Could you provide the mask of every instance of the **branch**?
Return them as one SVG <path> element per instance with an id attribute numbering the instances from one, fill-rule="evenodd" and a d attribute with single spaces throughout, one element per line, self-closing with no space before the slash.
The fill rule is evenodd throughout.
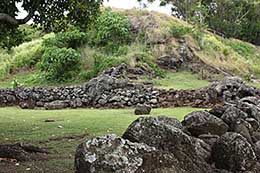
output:
<path id="1" fill-rule="evenodd" d="M 4 13 L 0 13 L 0 21 L 4 21 L 9 23 L 15 25 L 19 24 L 18 20 L 13 17 L 9 15 Z"/>
<path id="2" fill-rule="evenodd" d="M 17 19 L 5 13 L 0 13 L 0 21 L 4 21 L 14 25 L 24 24 L 28 22 L 33 16 L 35 11 L 33 10 L 32 9 L 24 19 Z"/>

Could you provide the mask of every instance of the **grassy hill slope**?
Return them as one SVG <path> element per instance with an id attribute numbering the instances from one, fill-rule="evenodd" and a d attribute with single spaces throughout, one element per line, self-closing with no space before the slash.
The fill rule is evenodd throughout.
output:
<path id="1" fill-rule="evenodd" d="M 128 44 L 122 45 L 114 54 L 113 48 L 104 50 L 103 48 L 91 46 L 87 43 L 77 48 L 77 51 L 81 53 L 82 61 L 82 67 L 81 72 L 76 75 L 70 80 L 56 82 L 52 81 L 50 82 L 42 79 L 41 72 L 37 69 L 37 65 L 41 60 L 44 50 L 46 49 L 42 43 L 45 38 L 53 38 L 54 34 L 48 34 L 42 37 L 35 38 L 31 41 L 14 48 L 10 51 L 0 50 L 0 86 L 5 87 L 11 86 L 11 82 L 16 79 L 26 86 L 40 86 L 76 84 L 82 83 L 97 75 L 103 70 L 123 62 L 128 64 L 133 67 L 141 66 L 146 63 L 157 73 L 161 74 L 165 73 L 162 69 L 158 69 L 156 62 L 161 56 L 168 55 L 173 57 L 180 58 L 181 56 L 178 51 L 184 42 L 192 53 L 195 59 L 208 66 L 223 72 L 240 76 L 247 79 L 260 77 L 260 49 L 253 45 L 239 40 L 224 38 L 209 32 L 205 30 L 201 30 L 185 22 L 174 17 L 156 12 L 141 11 L 136 9 L 128 10 L 121 10 L 115 9 L 116 12 L 128 17 L 131 24 L 131 39 Z M 214 75 L 202 66 L 201 70 L 209 76 Z M 183 77 L 178 77 L 178 73 L 175 73 L 179 81 Z"/>

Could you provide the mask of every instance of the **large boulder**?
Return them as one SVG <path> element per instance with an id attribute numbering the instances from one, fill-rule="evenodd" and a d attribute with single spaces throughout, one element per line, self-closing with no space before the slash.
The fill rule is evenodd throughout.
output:
<path id="1" fill-rule="evenodd" d="M 219 118 L 218 118 L 206 111 L 195 111 L 197 112 L 193 112 L 185 116 L 184 119 L 182 123 L 189 132 L 194 136 L 198 136 L 204 134 L 208 134 L 221 135 L 228 131 L 228 125 L 225 123 Z"/>
<path id="2" fill-rule="evenodd" d="M 91 99 L 92 97 L 92 101 L 96 96 L 98 96 L 102 95 L 105 91 L 111 91 L 112 89 L 121 88 L 125 88 L 127 85 L 127 81 L 125 80 L 118 79 L 115 77 L 111 76 L 107 74 L 103 74 L 98 77 L 90 80 L 89 82 L 85 84 L 84 89 L 88 94 Z"/>
<path id="3" fill-rule="evenodd" d="M 247 102 L 245 102 L 239 101 L 237 105 L 238 108 L 243 111 L 247 113 L 250 118 L 254 118 L 255 119 L 259 122 L 260 122 L 260 107 L 257 106 L 253 104 L 251 104 Z"/>
<path id="4" fill-rule="evenodd" d="M 221 117 L 222 120 L 227 124 L 232 127 L 237 120 L 242 119 L 243 119 L 243 120 L 247 118 L 249 116 L 246 113 L 239 109 L 233 106 L 232 106 L 227 109 L 226 110 Z"/>
<path id="5" fill-rule="evenodd" d="M 127 140 L 120 138 L 115 135 L 108 135 L 102 137 L 94 138 L 82 143 L 78 146 L 75 157 L 75 163 L 76 173 L 110 173 L 114 172 L 117 173 L 126 172 L 133 173 L 137 171 L 141 167 L 143 163 L 143 154 L 155 151 L 155 149 L 144 144 L 133 143 Z"/>
<path id="6" fill-rule="evenodd" d="M 195 173 L 206 172 L 210 169 L 206 161 L 210 154 L 209 150 L 210 150 L 208 145 L 202 141 L 191 137 L 182 131 L 179 127 L 179 123 L 175 124 L 168 120 L 158 118 L 150 117 L 143 117 L 139 118 L 131 124 L 123 135 L 123 138 L 135 142 L 144 143 L 148 145 L 156 148 L 157 150 L 162 151 L 174 156 L 177 161 L 175 164 L 179 167 L 183 168 L 184 172 L 193 172 Z"/>
<path id="7" fill-rule="evenodd" d="M 152 107 L 151 109 L 151 106 L 144 104 L 138 104 L 135 109 L 135 115 L 149 115 L 151 111 Z"/>
<path id="8" fill-rule="evenodd" d="M 176 70 L 181 67 L 182 63 L 183 63 L 183 59 L 181 58 L 179 58 L 175 56 L 174 56 L 165 55 L 161 57 L 157 60 L 157 64 L 162 67 L 167 69 L 171 69 Z"/>
<path id="9" fill-rule="evenodd" d="M 254 151 L 250 143 L 241 135 L 237 133 L 229 132 L 225 133 L 227 134 L 222 135 L 214 145 L 212 149 L 212 158 L 215 163 L 215 166 L 219 169 L 224 169 L 232 171 L 247 171 L 251 170 L 254 165 L 256 160 L 256 156 Z"/>
<path id="10" fill-rule="evenodd" d="M 232 77 L 228 76 L 230 77 L 226 77 L 220 82 L 215 86 L 216 91 L 220 94 L 224 94 L 222 93 L 227 90 L 232 91 L 237 91 L 241 86 L 245 85 L 245 83 L 241 78 L 237 77 Z"/>
<path id="11" fill-rule="evenodd" d="M 246 84 L 241 78 L 237 77 L 232 77 L 228 76 L 230 77 L 225 77 L 223 80 L 216 84 L 213 84 L 212 86 L 218 94 L 219 97 L 222 98 L 223 101 L 226 101 L 231 102 L 239 100 L 241 98 L 247 97 L 249 96 L 253 96 L 257 95 L 258 92 L 256 88 L 248 86 Z"/>
<path id="12" fill-rule="evenodd" d="M 147 139 L 147 143 L 156 143 L 155 139 L 157 138 L 161 139 L 162 137 L 158 135 L 158 134 L 166 136 L 168 134 L 164 134 L 165 130 L 167 133 L 168 128 L 180 129 L 184 128 L 183 127 L 179 120 L 176 119 L 163 116 L 158 116 L 160 117 L 141 117 L 134 121 L 128 128 L 125 132 L 122 137 L 129 140 L 133 142 L 142 142 L 142 140 L 146 141 Z M 182 131 L 177 131 L 184 135 Z M 147 135 L 149 134 L 153 135 L 151 136 Z M 160 129 L 162 130 L 158 130 L 158 128 Z"/>
<path id="13" fill-rule="evenodd" d="M 221 118 L 221 117 L 224 113 L 229 107 L 228 105 L 218 105 L 220 104 L 216 105 L 208 112 L 215 116 L 219 118 Z"/>
<path id="14" fill-rule="evenodd" d="M 143 172 L 152 173 L 164 172 L 181 173 L 189 173 L 193 172 L 198 173 L 208 171 L 205 167 L 203 170 L 194 166 L 194 167 L 185 166 L 185 164 L 180 164 L 181 162 L 185 162 L 185 160 L 180 161 L 172 154 L 168 152 L 161 151 L 142 143 L 133 143 L 129 141 L 116 136 L 117 135 L 109 135 L 101 137 L 94 138 L 84 142 L 78 146 L 75 156 L 75 165 L 76 173 L 113 173 L 111 172 L 120 173 L 124 172 L 129 173 L 145 173 Z"/>

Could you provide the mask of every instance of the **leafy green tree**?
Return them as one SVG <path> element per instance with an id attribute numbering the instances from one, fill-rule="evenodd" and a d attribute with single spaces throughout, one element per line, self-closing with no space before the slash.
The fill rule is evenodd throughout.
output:
<path id="1" fill-rule="evenodd" d="M 0 0 L 0 46 L 9 48 L 16 45 L 20 44 L 21 40 L 16 39 L 21 37 L 21 33 L 18 33 L 18 26 L 26 23 L 31 20 L 36 24 L 41 24 L 45 29 L 52 30 L 56 30 L 55 26 L 58 26 L 60 23 L 68 25 L 68 24 L 85 28 L 96 19 L 100 11 L 100 5 L 103 0 Z M 23 19 L 17 19 L 19 10 L 17 6 L 18 3 L 22 3 L 22 8 L 29 14 Z M 59 31 L 60 30 L 67 27 L 65 26 L 59 27 Z"/>

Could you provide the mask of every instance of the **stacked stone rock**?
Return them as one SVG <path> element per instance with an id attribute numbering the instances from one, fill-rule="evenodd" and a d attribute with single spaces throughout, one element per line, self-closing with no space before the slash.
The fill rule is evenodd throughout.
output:
<path id="1" fill-rule="evenodd" d="M 246 96 L 260 96 L 260 92 L 256 88 L 247 86 L 240 78 L 228 77 L 221 82 L 212 84 L 211 86 L 196 90 L 167 90 L 157 89 L 149 85 L 140 84 L 136 84 L 129 81 L 126 75 L 130 68 L 123 64 L 117 67 L 114 67 L 106 71 L 96 78 L 83 85 L 79 86 L 48 88 L 28 88 L 6 89 L 0 89 L 0 106 L 14 106 L 18 105 L 22 108 L 28 108 L 43 107 L 46 109 L 60 109 L 69 108 L 90 107 L 101 108 L 99 107 L 110 108 L 114 108 L 133 107 L 139 104 L 146 104 L 152 107 L 167 107 L 188 106 L 209 108 L 218 103 L 222 103 L 227 101 L 232 103 Z"/>
<path id="2" fill-rule="evenodd" d="M 232 104 L 219 105 L 208 111 L 199 111 L 193 112 L 185 116 L 183 121 L 179 122 L 177 119 L 163 116 L 157 117 L 140 117 L 132 123 L 121 137 L 114 135 L 110 135 L 94 138 L 80 144 L 76 152 L 75 159 L 75 167 L 77 173 L 93 172 L 100 172 L 104 173 L 113 172 L 125 172 L 138 173 L 144 172 L 153 173 L 162 172 L 185 173 L 216 173 L 249 172 L 255 173 L 260 172 L 260 130 L 259 126 L 260 120 L 260 103 L 259 98 L 253 97 L 246 97 Z"/>

